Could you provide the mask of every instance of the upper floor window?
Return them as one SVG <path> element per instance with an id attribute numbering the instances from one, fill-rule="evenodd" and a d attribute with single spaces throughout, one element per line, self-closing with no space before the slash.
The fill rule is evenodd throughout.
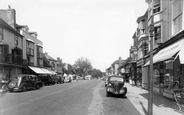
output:
<path id="1" fill-rule="evenodd" d="M 37 56 L 38 58 L 42 58 L 42 56 L 43 48 L 41 46 L 37 46 Z"/>
<path id="2" fill-rule="evenodd" d="M 156 26 L 158 27 L 154 27 L 154 44 L 160 43 L 161 41 L 161 26 Z"/>
<path id="3" fill-rule="evenodd" d="M 15 45 L 18 45 L 18 36 L 16 34 L 14 37 L 14 41 Z"/>
<path id="4" fill-rule="evenodd" d="M 30 41 L 27 41 L 26 46 L 26 54 L 34 56 L 34 43 Z"/>
<path id="5" fill-rule="evenodd" d="M 153 5 L 153 14 L 158 13 L 156 12 L 160 12 L 160 2 L 157 2 L 157 3 Z"/>
<path id="6" fill-rule="evenodd" d="M 173 3 L 172 11 L 173 13 L 173 33 L 176 33 L 182 29 L 182 13 L 183 7 L 182 3 L 183 5 L 182 0 L 174 0 Z"/>
<path id="7" fill-rule="evenodd" d="M 3 53 L 3 47 L 4 46 L 0 45 L 0 55 L 4 54 Z"/>
<path id="8" fill-rule="evenodd" d="M 3 30 L 4 29 L 0 28 L 0 41 L 4 40 L 3 39 Z"/>
<path id="9" fill-rule="evenodd" d="M 140 34 L 145 34 L 146 24 L 145 18 L 144 20 L 143 18 L 140 22 L 139 29 L 140 27 Z"/>
<path id="10" fill-rule="evenodd" d="M 143 43 L 141 47 L 142 47 L 143 56 L 144 54 L 145 56 L 148 52 L 148 45 L 147 41 L 143 41 Z"/>

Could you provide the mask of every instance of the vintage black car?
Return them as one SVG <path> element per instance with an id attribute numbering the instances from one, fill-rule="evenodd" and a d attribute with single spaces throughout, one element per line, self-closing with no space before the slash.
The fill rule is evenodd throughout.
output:
<path id="1" fill-rule="evenodd" d="M 43 82 L 44 85 L 50 85 L 54 84 L 54 80 L 52 76 L 50 75 L 44 74 L 46 75 L 38 75 L 38 79 Z"/>
<path id="2" fill-rule="evenodd" d="M 110 76 L 109 76 L 107 80 L 106 91 L 106 95 L 107 97 L 111 95 L 111 94 L 116 95 L 118 95 L 125 96 L 127 92 L 127 87 L 126 89 L 124 78 L 121 76 L 116 75 L 112 75 Z"/>
<path id="3" fill-rule="evenodd" d="M 43 84 L 38 78 L 36 75 L 28 74 L 19 74 L 21 75 L 17 75 L 10 78 L 10 81 L 8 85 L 8 89 L 10 92 L 17 91 L 23 91 L 23 92 L 28 90 L 29 89 L 38 89 L 43 86 Z"/>

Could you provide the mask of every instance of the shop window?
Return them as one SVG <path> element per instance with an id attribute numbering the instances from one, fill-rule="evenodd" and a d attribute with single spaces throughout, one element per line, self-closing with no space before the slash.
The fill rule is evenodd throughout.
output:
<path id="1" fill-rule="evenodd" d="M 4 40 L 3 39 L 3 30 L 4 29 L 0 28 L 0 41 Z"/>
<path id="2" fill-rule="evenodd" d="M 153 85 L 157 87 L 159 87 L 160 83 L 160 74 L 158 68 L 155 68 L 154 70 L 153 81 Z"/>
<path id="3" fill-rule="evenodd" d="M 181 30 L 182 28 L 182 18 L 183 12 L 182 14 L 183 8 L 183 4 L 182 6 L 183 3 L 182 2 L 184 1 L 180 0 L 174 0 L 172 5 L 173 7 L 172 6 L 173 18 L 173 32 L 174 34 Z"/>

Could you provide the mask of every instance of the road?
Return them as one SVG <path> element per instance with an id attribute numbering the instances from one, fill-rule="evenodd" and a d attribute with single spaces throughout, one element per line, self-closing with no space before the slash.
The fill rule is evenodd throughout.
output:
<path id="1" fill-rule="evenodd" d="M 139 115 L 138 111 L 137 111 L 127 98 L 113 97 L 106 97 L 105 91 L 104 82 L 99 80 L 81 80 L 74 82 L 70 83 L 60 84 L 50 86 L 46 86 L 41 89 L 37 90 L 33 90 L 25 92 L 6 93 L 6 94 L 0 96 L 0 115 Z"/>

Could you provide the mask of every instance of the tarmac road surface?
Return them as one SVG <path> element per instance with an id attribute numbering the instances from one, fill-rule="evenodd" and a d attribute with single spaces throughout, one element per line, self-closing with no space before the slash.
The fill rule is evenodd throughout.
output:
<path id="1" fill-rule="evenodd" d="M 3 95 L 1 95 L 0 100 L 0 115 L 139 115 L 138 111 L 137 111 L 127 98 L 113 97 L 106 97 L 104 83 L 104 81 L 98 80 L 80 80 L 70 83 L 60 84 L 48 86 L 46 86 L 41 89 L 37 90 L 33 90 L 25 92 L 19 92 L 7 93 Z"/>

